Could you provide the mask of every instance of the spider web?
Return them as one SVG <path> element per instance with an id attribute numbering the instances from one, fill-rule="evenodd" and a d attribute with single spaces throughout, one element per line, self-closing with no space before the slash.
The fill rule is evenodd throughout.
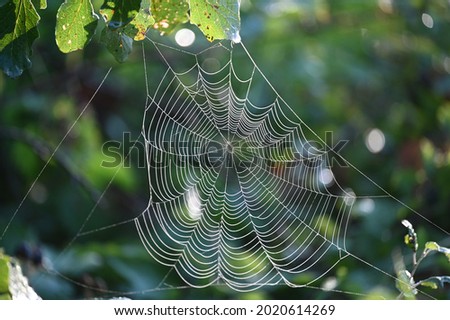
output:
<path id="1" fill-rule="evenodd" d="M 345 243 L 346 231 L 355 196 L 344 189 L 335 180 L 332 169 L 333 159 L 339 156 L 315 134 L 277 93 L 259 69 L 243 45 L 220 43 L 196 54 L 169 47 L 150 40 L 168 68 L 154 92 L 149 92 L 143 125 L 143 135 L 145 140 L 150 191 L 149 207 L 135 220 L 140 239 L 151 256 L 161 264 L 171 267 L 191 287 L 201 287 L 223 283 L 237 290 L 253 290 L 263 286 L 284 283 L 292 287 L 307 286 L 321 277 L 349 254 Z M 313 280 L 305 282 L 302 274 L 312 268 L 317 275 Z"/>

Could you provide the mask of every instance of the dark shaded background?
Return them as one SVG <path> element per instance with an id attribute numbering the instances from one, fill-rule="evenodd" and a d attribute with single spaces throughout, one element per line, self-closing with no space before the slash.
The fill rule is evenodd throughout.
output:
<path id="1" fill-rule="evenodd" d="M 312 285 L 317 288 L 291 289 L 281 285 L 243 294 L 219 286 L 202 289 L 183 288 L 144 291 L 158 286 L 168 270 L 152 261 L 140 244 L 133 222 L 102 231 L 97 229 L 137 217 L 148 204 L 148 187 L 146 171 L 143 167 L 143 149 L 131 149 L 129 164 L 119 171 L 99 166 L 105 158 L 101 146 L 108 141 L 123 141 L 123 132 L 130 132 L 132 141 L 139 136 L 145 100 L 145 88 L 141 44 L 135 43 L 134 52 L 126 63 L 118 65 L 104 47 L 94 41 L 84 51 L 65 55 L 59 52 L 54 41 L 55 10 L 59 4 L 49 3 L 49 9 L 43 12 L 40 27 L 41 36 L 34 47 L 33 68 L 16 81 L 0 75 L 0 233 L 4 230 L 18 206 L 19 210 L 0 243 L 8 254 L 25 256 L 24 267 L 41 297 L 54 299 L 108 297 L 133 292 L 131 298 L 338 298 L 348 299 L 384 297 L 393 298 L 398 295 L 393 279 L 354 259 L 345 259 L 325 277 Z M 345 157 L 390 193 L 443 229 L 450 230 L 450 140 L 450 4 L 444 0 L 396 0 L 360 1 L 307 0 L 301 1 L 242 1 L 242 39 L 256 61 L 286 101 L 299 112 L 303 120 L 321 136 L 332 130 L 337 138 L 351 141 L 342 152 Z M 432 240 L 449 247 L 450 237 L 394 200 L 376 200 L 374 210 L 367 215 L 356 202 L 348 230 L 349 248 L 389 274 L 395 274 L 394 265 L 403 257 L 408 266 L 412 255 L 402 242 L 406 230 L 399 222 L 406 217 L 416 227 L 421 245 Z M 67 132 L 95 91 L 111 65 L 113 70 L 98 94 L 71 131 L 23 203 L 22 199 L 52 152 Z M 357 195 L 382 195 L 378 188 L 360 175 L 343 175 L 340 183 L 351 188 Z M 445 257 L 435 255 L 418 270 L 417 279 L 450 273 L 450 269 Z M 380 153 L 372 154 L 365 145 L 366 133 L 373 128 L 379 128 L 386 136 L 386 146 Z M 146 45 L 149 77 L 159 82 L 162 67 L 157 55 Z M 326 281 L 336 281 L 338 293 L 319 290 Z M 450 299 L 449 288 L 431 292 L 437 298 Z M 84 231 L 97 230 L 70 243 L 85 221 Z M 171 273 L 167 281 L 177 286 L 183 284 Z M 132 145 L 125 143 L 124 154 Z M 96 202 L 106 188 L 103 200 Z M 203 36 L 195 30 L 200 43 Z M 305 277 L 315 278 L 313 272 Z M 101 290 L 120 291 L 107 293 Z"/>

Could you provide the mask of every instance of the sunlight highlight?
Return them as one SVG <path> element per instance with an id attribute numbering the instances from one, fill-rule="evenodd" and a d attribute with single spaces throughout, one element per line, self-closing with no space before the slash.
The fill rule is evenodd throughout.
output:
<path id="1" fill-rule="evenodd" d="M 179 45 L 183 47 L 187 47 L 192 45 L 194 43 L 195 39 L 195 34 L 192 30 L 185 28 L 183 28 L 176 32 L 175 36 L 175 40 L 177 43 Z"/>
<path id="2" fill-rule="evenodd" d="M 431 15 L 427 14 L 428 13 L 423 13 L 421 18 L 422 20 L 422 22 L 427 28 L 432 29 L 434 26 L 434 21 Z"/>
<path id="3" fill-rule="evenodd" d="M 365 142 L 366 146 L 371 153 L 379 153 L 384 148 L 385 144 L 385 137 L 382 131 L 376 128 L 370 130 L 368 134 L 367 133 Z"/>
<path id="4" fill-rule="evenodd" d="M 370 214 L 374 211 L 375 207 L 375 203 L 373 199 L 368 198 L 360 201 L 358 207 L 359 211 L 363 214 Z"/>
<path id="5" fill-rule="evenodd" d="M 347 206 L 351 206 L 355 203 L 356 197 L 356 196 L 355 192 L 351 189 L 345 189 L 346 193 L 344 197 L 344 202 Z"/>
<path id="6" fill-rule="evenodd" d="M 187 204 L 188 212 L 190 216 L 192 219 L 196 220 L 200 219 L 202 215 L 201 204 L 200 200 L 199 195 L 196 189 L 192 189 L 188 192 L 187 197 Z"/>
<path id="7" fill-rule="evenodd" d="M 321 170 L 319 176 L 319 181 L 325 186 L 329 186 L 333 184 L 334 182 L 334 177 L 333 173 L 330 169 L 326 168 Z"/>

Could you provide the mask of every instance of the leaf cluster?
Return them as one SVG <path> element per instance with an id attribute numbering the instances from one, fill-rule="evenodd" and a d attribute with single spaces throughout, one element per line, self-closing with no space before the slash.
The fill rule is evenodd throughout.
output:
<path id="1" fill-rule="evenodd" d="M 418 281 L 413 278 L 419 266 L 424 259 L 428 257 L 431 253 L 436 252 L 444 254 L 447 258 L 450 264 L 450 249 L 442 246 L 432 241 L 426 243 L 420 257 L 417 259 L 418 242 L 417 235 L 411 223 L 407 220 L 403 220 L 402 223 L 408 230 L 408 234 L 405 235 L 405 244 L 413 250 L 413 268 L 411 272 L 407 270 L 398 270 L 397 275 L 396 287 L 400 292 L 400 297 L 404 297 L 408 299 L 414 299 L 418 292 L 418 287 L 421 286 L 433 289 L 444 288 L 445 284 L 450 282 L 450 276 L 434 276 Z"/>
<path id="2" fill-rule="evenodd" d="M 224 0 L 213 2 L 202 0 L 104 0 L 99 9 L 95 10 L 92 0 L 65 0 L 59 7 L 56 17 L 55 40 L 61 52 L 67 53 L 82 49 L 90 42 L 97 31 L 101 32 L 100 40 L 119 62 L 125 61 L 132 50 L 134 41 L 140 41 L 144 39 L 148 30 L 152 28 L 158 30 L 162 35 L 170 33 L 181 24 L 189 21 L 199 27 L 209 41 L 217 39 L 230 39 L 236 42 L 240 41 L 239 31 L 240 27 L 239 0 Z M 39 36 L 38 27 L 41 19 L 38 10 L 47 10 L 47 0 L 10 0 L 0 2 L 0 68 L 9 76 L 13 78 L 20 76 L 25 70 L 31 67 L 32 45 Z"/>

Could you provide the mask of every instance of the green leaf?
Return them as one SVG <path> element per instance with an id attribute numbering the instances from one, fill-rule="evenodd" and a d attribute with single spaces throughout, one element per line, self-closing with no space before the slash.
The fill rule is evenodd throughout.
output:
<path id="1" fill-rule="evenodd" d="M 441 247 L 435 242 L 430 242 L 432 241 L 425 243 L 425 248 L 430 251 L 436 251 Z"/>
<path id="2" fill-rule="evenodd" d="M 172 0 L 168 1 L 160 0 L 152 0 L 151 3 L 151 11 L 154 18 L 156 22 L 153 27 L 157 30 L 163 35 L 172 32 L 179 24 L 187 22 L 189 19 L 189 5 L 187 0 Z"/>
<path id="3" fill-rule="evenodd" d="M 100 10 L 101 15 L 102 15 L 107 23 L 108 27 L 112 30 L 125 27 L 129 23 L 135 18 L 138 13 L 140 9 L 141 0 L 106 0 L 101 7 Z"/>
<path id="4" fill-rule="evenodd" d="M 425 249 L 429 251 L 436 251 L 444 254 L 450 262 L 450 249 L 445 247 L 440 246 L 440 245 L 435 242 L 427 242 L 425 245 Z"/>
<path id="5" fill-rule="evenodd" d="M 35 7 L 35 8 L 39 8 L 39 9 L 43 10 L 47 8 L 47 1 L 45 0 L 32 0 Z"/>
<path id="6" fill-rule="evenodd" d="M 59 48 L 62 52 L 67 53 L 78 50 L 83 49 L 93 36 L 97 27 L 98 17 L 94 12 L 92 4 L 90 0 L 67 0 L 59 7 L 57 14 L 56 28 L 55 32 L 56 42 Z"/>
<path id="7" fill-rule="evenodd" d="M 134 0 L 128 1 L 117 0 L 113 1 L 105 1 L 100 10 L 101 13 L 107 23 L 110 30 L 117 30 L 121 29 L 127 35 L 137 41 L 144 39 L 147 31 L 154 23 L 155 21 L 150 12 L 150 0 L 144 0 L 140 1 Z"/>
<path id="8" fill-rule="evenodd" d="M 101 42 L 105 43 L 107 48 L 116 59 L 119 62 L 124 62 L 132 51 L 133 39 L 120 29 L 118 30 L 110 30 L 109 28 L 105 28 L 102 33 L 101 38 Z"/>
<path id="9" fill-rule="evenodd" d="M 40 18 L 31 0 L 12 0 L 0 8 L 0 68 L 9 76 L 14 78 L 20 76 L 24 70 L 30 68 L 32 63 L 30 59 L 32 52 L 31 48 L 34 40 L 38 38 L 39 34 L 37 27 Z"/>
<path id="10" fill-rule="evenodd" d="M 140 8 L 134 19 L 129 23 L 129 27 L 125 27 L 125 32 L 136 41 L 140 41 L 144 39 L 147 32 L 149 28 L 153 25 L 155 21 L 154 17 L 150 14 L 150 0 L 142 0 Z"/>
<path id="11" fill-rule="evenodd" d="M 101 36 L 101 42 L 105 43 L 108 50 L 111 52 L 118 62 L 122 62 L 125 61 L 132 50 L 133 38 L 129 36 L 125 29 L 130 22 L 136 17 L 140 9 L 140 0 L 132 0 L 128 1 L 124 0 L 112 0 L 110 1 L 105 1 L 101 7 L 100 12 L 107 24 L 107 28 L 104 29 Z M 131 28 L 129 25 L 127 29 Z"/>
<path id="12" fill-rule="evenodd" d="M 434 276 L 421 281 L 420 280 L 420 285 L 432 288 L 432 289 L 443 288 L 444 288 L 445 284 L 446 283 L 450 283 L 450 276 Z"/>
<path id="13" fill-rule="evenodd" d="M 1 294 L 0 292 L 0 300 L 10 300 L 12 299 L 10 294 L 9 293 Z"/>
<path id="14" fill-rule="evenodd" d="M 213 2 L 206 0 L 190 0 L 190 18 L 191 22 L 197 25 L 209 41 L 212 41 L 216 39 L 228 39 L 238 43 L 241 39 L 239 34 L 240 26 L 240 15 L 239 11 L 240 7 L 240 1 L 236 0 L 221 0 Z"/>
<path id="15" fill-rule="evenodd" d="M 414 285 L 415 285 L 414 280 L 409 271 L 405 270 L 400 270 L 397 275 L 396 284 L 397 289 L 408 299 L 415 299 L 415 295 L 417 294 L 417 290 Z"/>
<path id="16" fill-rule="evenodd" d="M 0 300 L 11 299 L 11 295 L 9 291 L 9 267 L 8 265 L 9 261 L 9 257 L 0 252 Z"/>
<path id="17" fill-rule="evenodd" d="M 147 31 L 153 24 L 154 20 L 150 12 L 150 0 L 132 0 L 128 1 L 124 0 L 115 0 L 111 1 L 105 1 L 101 7 L 100 12 L 107 24 L 107 28 L 102 31 L 101 41 L 106 44 L 109 51 L 113 54 L 117 61 L 121 62 L 125 61 L 132 50 L 133 40 L 139 41 L 144 39 Z"/>
<path id="18" fill-rule="evenodd" d="M 405 235 L 404 240 L 405 244 L 409 247 L 415 252 L 418 250 L 418 246 L 417 235 L 411 223 L 407 220 L 402 220 L 402 224 L 408 229 L 408 233 L 409 234 Z"/>

